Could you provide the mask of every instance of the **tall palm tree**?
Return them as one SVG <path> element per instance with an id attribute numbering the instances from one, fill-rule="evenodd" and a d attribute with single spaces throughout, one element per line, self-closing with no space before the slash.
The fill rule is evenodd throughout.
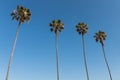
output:
<path id="1" fill-rule="evenodd" d="M 17 10 L 16 8 L 11 14 L 13 21 L 14 19 L 19 22 L 18 27 L 16 33 L 16 34 L 12 48 L 12 49 L 9 61 L 7 72 L 6 76 L 6 80 L 8 80 L 9 73 L 10 71 L 10 67 L 12 62 L 13 54 L 14 56 L 14 51 L 16 44 L 18 36 L 18 34 L 20 30 L 20 26 L 21 24 L 26 22 L 30 20 L 30 16 L 31 16 L 30 10 L 22 6 L 17 6 Z"/>
<path id="2" fill-rule="evenodd" d="M 100 42 L 101 43 L 104 56 L 105 61 L 107 66 L 110 78 L 110 80 L 112 80 L 112 76 L 111 73 L 107 59 L 107 58 L 104 47 L 104 39 L 105 41 L 107 36 L 106 33 L 102 31 L 98 31 L 97 34 L 96 32 L 94 37 L 96 41 L 96 42 Z"/>
<path id="3" fill-rule="evenodd" d="M 56 42 L 56 60 L 57 74 L 57 80 L 59 80 L 59 67 L 58 63 L 59 65 L 58 60 L 58 33 L 62 31 L 64 29 L 64 25 L 61 20 L 54 20 L 49 24 L 51 32 L 54 31 L 55 32 Z"/>
<path id="4" fill-rule="evenodd" d="M 87 24 L 83 23 L 78 23 L 76 26 L 76 30 L 78 33 L 79 34 L 83 35 L 82 36 L 83 49 L 84 57 L 84 61 L 86 72 L 87 80 L 89 80 L 88 68 L 87 67 L 86 56 L 85 47 L 84 40 L 84 36 L 87 32 L 88 31 L 88 27 Z"/>

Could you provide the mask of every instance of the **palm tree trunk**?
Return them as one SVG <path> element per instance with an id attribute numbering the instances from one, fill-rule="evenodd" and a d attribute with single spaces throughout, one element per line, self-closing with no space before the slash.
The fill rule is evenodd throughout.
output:
<path id="1" fill-rule="evenodd" d="M 107 66 L 110 78 L 110 80 L 112 80 L 112 77 L 110 69 L 108 63 L 106 55 L 104 48 L 104 45 L 102 45 L 103 52 L 105 61 Z"/>
<path id="2" fill-rule="evenodd" d="M 12 48 L 12 50 L 9 61 L 7 72 L 6 76 L 6 80 L 8 80 L 10 70 L 11 62 L 12 64 L 12 59 L 14 54 L 14 50 L 16 45 L 17 40 L 19 31 L 20 31 L 20 27 L 21 23 L 19 23 L 18 26 L 16 33 L 16 34 Z"/>
<path id="3" fill-rule="evenodd" d="M 87 68 L 86 55 L 85 48 L 84 39 L 84 35 L 82 35 L 82 39 L 83 47 L 84 59 L 85 66 L 87 78 L 87 80 L 89 80 L 88 68 Z"/>
<path id="4" fill-rule="evenodd" d="M 56 61 L 57 73 L 57 80 L 59 80 L 59 71 L 58 58 L 58 33 L 56 33 Z"/>

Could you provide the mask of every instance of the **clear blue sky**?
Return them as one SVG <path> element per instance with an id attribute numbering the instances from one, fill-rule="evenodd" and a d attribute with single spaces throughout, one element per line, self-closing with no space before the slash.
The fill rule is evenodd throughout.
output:
<path id="1" fill-rule="evenodd" d="M 100 44 L 95 42 L 93 38 L 94 33 L 99 30 L 101 30 L 105 31 L 107 35 L 107 39 L 105 42 L 105 48 L 109 63 L 111 71 L 113 76 L 113 80 L 120 80 L 120 45 L 119 40 L 120 42 L 120 37 L 118 36 L 120 33 L 120 1 L 118 0 L 1 0 L 0 5 L 0 80 L 5 80 L 6 72 L 11 49 L 15 35 L 18 23 L 19 22 L 13 21 L 11 19 L 10 13 L 15 9 L 17 5 L 22 5 L 31 10 L 32 14 L 30 22 L 22 25 L 21 28 L 18 39 L 17 44 L 15 49 L 15 53 L 11 67 L 9 78 L 9 80 L 56 80 L 56 76 L 55 47 L 55 37 L 54 33 L 51 33 L 48 26 L 52 19 L 61 19 L 65 25 L 65 29 L 60 33 L 59 38 L 59 58 L 60 76 L 60 80 L 86 80 L 85 70 L 83 60 L 83 56 L 81 36 L 78 35 L 75 31 L 75 25 L 79 22 L 83 22 L 87 23 L 89 27 L 89 31 L 88 32 L 85 36 L 85 40 L 87 59 L 88 67 L 90 76 L 90 80 L 109 80 L 109 77 L 103 55 L 101 46 Z"/>

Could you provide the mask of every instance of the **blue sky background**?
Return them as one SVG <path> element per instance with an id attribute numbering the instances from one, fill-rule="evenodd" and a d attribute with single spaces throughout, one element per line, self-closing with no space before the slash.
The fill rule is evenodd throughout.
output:
<path id="1" fill-rule="evenodd" d="M 60 76 L 60 80 L 86 80 L 85 68 L 84 67 L 83 56 L 81 36 L 78 35 L 75 31 L 75 25 L 79 22 L 83 22 L 87 23 L 89 27 L 89 31 L 88 32 L 85 36 L 85 40 L 87 59 L 88 67 L 90 76 L 90 80 L 109 80 L 109 77 L 103 55 L 101 46 L 100 44 L 95 42 L 93 38 L 94 33 L 98 31 L 98 30 L 102 30 L 106 32 L 107 36 L 107 40 L 105 42 L 105 48 L 109 63 L 113 78 L 113 80 L 120 80 L 120 45 L 119 40 L 120 42 L 120 37 L 118 36 L 120 33 L 120 1 L 118 0 L 33 0 L 35 1 L 29 0 L 1 0 L 0 5 L 0 80 L 5 80 L 6 72 L 10 54 L 16 31 L 18 23 L 19 22 L 13 21 L 11 19 L 10 13 L 15 9 L 17 5 L 22 5 L 31 10 L 32 14 L 30 22 L 22 25 L 21 28 L 18 39 L 13 60 L 11 67 L 9 78 L 9 80 L 56 80 L 56 76 L 55 45 L 55 37 L 54 33 L 51 33 L 48 26 L 51 21 L 55 19 L 61 19 L 65 25 L 65 29 L 59 34 L 59 58 Z"/>

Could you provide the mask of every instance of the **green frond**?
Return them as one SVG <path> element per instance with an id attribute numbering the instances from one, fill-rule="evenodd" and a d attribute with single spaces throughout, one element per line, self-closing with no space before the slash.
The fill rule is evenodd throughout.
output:
<path id="1" fill-rule="evenodd" d="M 26 9 L 22 6 L 20 6 L 21 11 L 22 9 Z"/>
<path id="2" fill-rule="evenodd" d="M 61 30 L 65 28 L 64 27 L 60 27 Z"/>
<path id="3" fill-rule="evenodd" d="M 99 40 L 98 38 L 95 39 L 97 43 Z"/>
<path id="4" fill-rule="evenodd" d="M 59 29 L 59 32 L 61 32 L 61 29 Z"/>
<path id="5" fill-rule="evenodd" d="M 12 12 L 11 15 L 12 16 L 16 15 Z"/>
<path id="6" fill-rule="evenodd" d="M 53 28 L 50 28 L 51 33 L 53 30 Z"/>
<path id="7" fill-rule="evenodd" d="M 78 25 L 76 25 L 76 28 L 78 28 Z"/>
<path id="8" fill-rule="evenodd" d="M 61 20 L 56 21 L 59 23 L 61 23 Z"/>
<path id="9" fill-rule="evenodd" d="M 78 32 L 81 30 L 77 29 L 75 30 Z"/>
<path id="10" fill-rule="evenodd" d="M 80 36 L 81 34 L 81 32 L 77 32 L 79 33 Z"/>
<path id="11" fill-rule="evenodd" d="M 52 23 L 55 23 L 57 21 L 53 20 Z"/>
<path id="12" fill-rule="evenodd" d="M 81 25 L 81 23 L 78 23 L 78 25 Z"/>
<path id="13" fill-rule="evenodd" d="M 50 27 L 53 26 L 51 22 L 49 25 Z"/>

